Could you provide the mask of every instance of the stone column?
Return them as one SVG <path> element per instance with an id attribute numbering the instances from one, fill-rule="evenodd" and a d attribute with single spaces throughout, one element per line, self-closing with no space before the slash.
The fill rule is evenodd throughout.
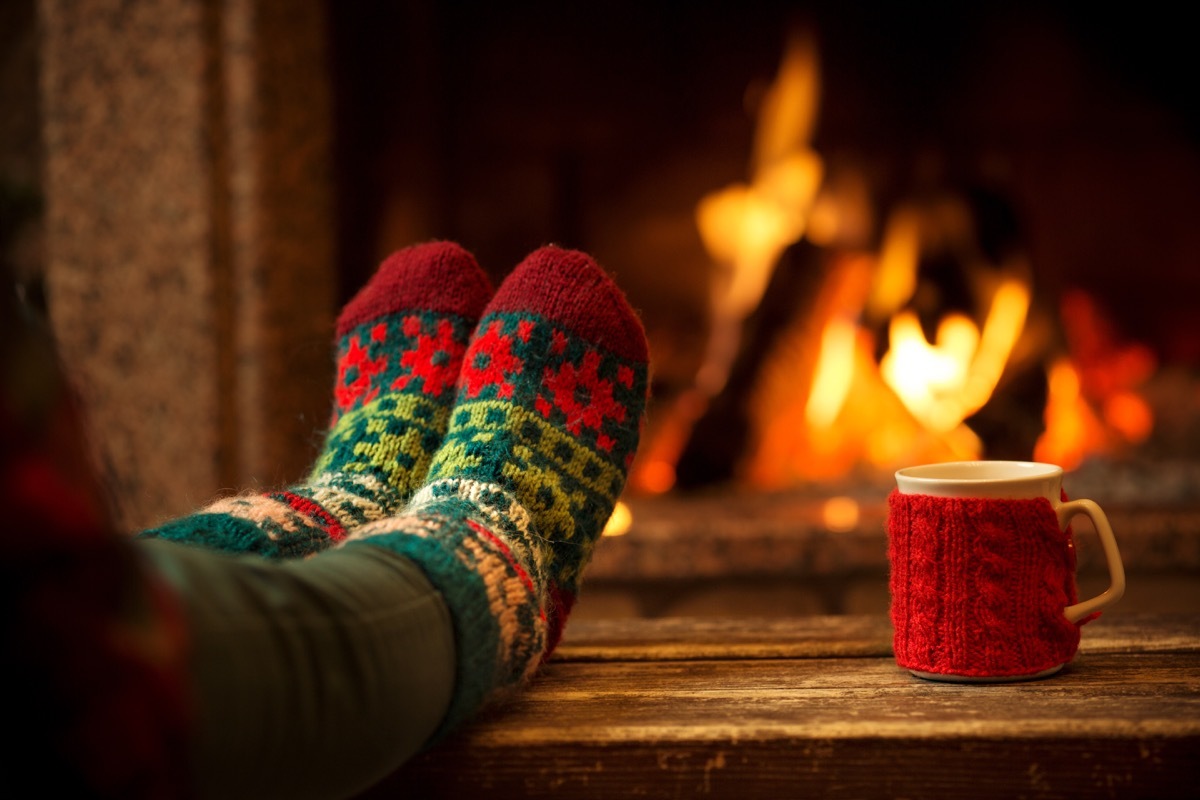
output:
<path id="1" fill-rule="evenodd" d="M 328 64 L 323 5 L 315 0 L 40 0 L 46 276 L 50 313 L 65 364 L 78 383 L 89 415 L 95 451 L 121 525 L 130 531 L 190 510 L 223 490 L 275 484 L 299 477 L 315 452 L 328 411 L 334 281 Z"/>

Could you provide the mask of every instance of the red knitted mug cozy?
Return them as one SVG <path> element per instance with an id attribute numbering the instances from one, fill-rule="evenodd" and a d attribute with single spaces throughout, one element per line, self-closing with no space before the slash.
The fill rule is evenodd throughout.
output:
<path id="1" fill-rule="evenodd" d="M 1064 608 L 1076 602 L 1075 557 L 1071 529 L 1061 530 L 1053 507 L 1046 498 L 1018 499 L 950 498 L 904 494 L 894 489 L 889 498 L 888 533 L 895 658 L 903 668 L 937 674 L 976 677 L 1016 677 L 1036 674 L 1072 660 L 1080 640 L 1079 625 L 1065 619 Z"/>

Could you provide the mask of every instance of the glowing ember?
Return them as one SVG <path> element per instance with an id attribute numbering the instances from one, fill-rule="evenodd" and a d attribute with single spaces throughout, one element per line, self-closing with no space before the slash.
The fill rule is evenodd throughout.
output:
<path id="1" fill-rule="evenodd" d="M 1078 372 L 1068 360 L 1064 359 L 1052 364 L 1048 374 L 1048 397 L 1044 415 L 1046 428 L 1035 447 L 1034 456 L 1036 460 L 1057 464 L 1068 470 L 1078 467 L 1086 454 L 1094 448 L 1095 443 L 1103 440 L 1102 427 L 1082 395 Z"/>
<path id="2" fill-rule="evenodd" d="M 825 502 L 822 508 L 822 518 L 825 525 L 828 529 L 837 532 L 845 532 L 853 530 L 857 527 L 860 515 L 859 504 L 851 497 L 837 496 L 831 498 Z"/>
<path id="3" fill-rule="evenodd" d="M 805 418 L 809 426 L 821 428 L 832 425 L 841 411 L 853 379 L 854 358 L 858 328 L 853 320 L 842 318 L 830 322 L 822 334 L 816 372 L 805 410 Z"/>

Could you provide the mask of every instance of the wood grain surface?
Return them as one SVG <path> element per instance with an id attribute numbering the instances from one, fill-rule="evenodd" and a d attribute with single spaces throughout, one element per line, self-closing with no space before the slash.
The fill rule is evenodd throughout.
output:
<path id="1" fill-rule="evenodd" d="M 524 692 L 485 713 L 454 738 L 419 757 L 369 794 L 373 797 L 732 797 L 736 798 L 845 797 L 1182 797 L 1200 787 L 1200 616 L 1194 615 L 1117 617 L 1087 625 L 1079 656 L 1057 676 L 1037 681 L 984 685 L 937 683 L 917 679 L 898 667 L 890 656 L 890 629 L 884 617 L 817 617 L 792 620 L 641 620 L 589 622 L 572 629 L 559 652 Z"/>

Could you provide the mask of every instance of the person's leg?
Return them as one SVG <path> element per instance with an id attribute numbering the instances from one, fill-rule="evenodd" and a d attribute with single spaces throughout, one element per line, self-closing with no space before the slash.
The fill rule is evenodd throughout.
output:
<path id="1" fill-rule="evenodd" d="M 164 542 L 140 542 L 155 569 L 182 600 L 192 634 L 191 664 L 198 716 L 193 761 L 204 795 L 339 796 L 365 788 L 401 765 L 414 751 L 451 731 L 484 704 L 520 686 L 551 651 L 570 611 L 584 566 L 622 488 L 637 442 L 647 385 L 646 344 L 640 324 L 617 288 L 592 261 L 581 253 L 548 248 L 532 254 L 503 284 L 469 346 L 450 425 L 426 483 L 403 514 L 358 527 L 343 546 L 306 559 L 281 562 L 213 553 Z"/>
<path id="2" fill-rule="evenodd" d="M 441 596 L 412 561 L 389 551 L 359 548 L 336 549 L 305 560 L 271 561 L 251 556 L 233 556 L 151 539 L 137 543 L 154 572 L 181 601 L 190 636 L 188 664 L 196 713 L 191 751 L 193 782 L 200 797 L 345 797 L 365 789 L 400 766 L 428 740 L 446 714 L 454 688 L 456 655 L 451 620 Z"/>
<path id="3" fill-rule="evenodd" d="M 622 488 L 637 445 L 648 385 L 647 346 L 642 326 L 618 288 L 590 258 L 578 252 L 546 247 L 530 255 L 503 283 L 484 315 L 466 353 L 448 432 L 430 467 L 429 482 L 417 492 L 402 518 L 381 520 L 354 530 L 343 549 L 385 549 L 413 558 L 444 598 L 454 622 L 458 670 L 454 698 L 441 730 L 446 732 L 492 697 L 521 684 L 556 645 L 577 593 L 580 575 Z"/>
<path id="4" fill-rule="evenodd" d="M 337 324 L 338 348 L 333 420 L 322 452 L 307 481 L 285 490 L 220 499 L 199 512 L 140 533 L 140 537 L 170 540 L 233 553 L 253 553 L 270 557 L 307 556 L 342 540 L 352 527 L 397 513 L 424 481 L 431 455 L 441 444 L 466 343 L 492 290 L 488 280 L 471 255 L 453 243 L 435 242 L 403 249 L 385 261 L 372 279 L 344 309 Z"/>

